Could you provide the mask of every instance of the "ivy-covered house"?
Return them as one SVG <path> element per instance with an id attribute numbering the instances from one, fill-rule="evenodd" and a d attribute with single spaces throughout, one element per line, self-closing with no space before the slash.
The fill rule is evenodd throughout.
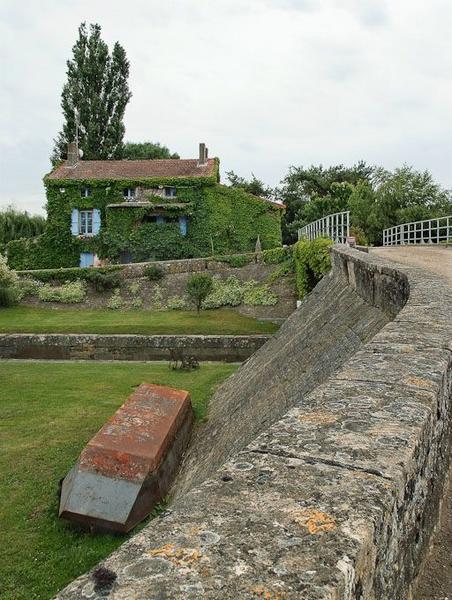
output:
<path id="1" fill-rule="evenodd" d="M 281 245 L 281 225 L 282 205 L 249 194 L 240 189 L 219 185 L 219 159 L 208 158 L 206 145 L 200 143 L 198 159 L 119 160 L 85 161 L 80 158 L 76 144 L 69 144 L 67 161 L 55 167 L 44 179 L 47 196 L 47 226 L 44 234 L 32 241 L 20 240 L 10 243 L 7 256 L 12 267 L 25 269 L 82 266 L 90 266 L 106 262 L 133 262 L 194 257 L 250 251 L 254 250 L 258 236 L 264 249 Z"/>

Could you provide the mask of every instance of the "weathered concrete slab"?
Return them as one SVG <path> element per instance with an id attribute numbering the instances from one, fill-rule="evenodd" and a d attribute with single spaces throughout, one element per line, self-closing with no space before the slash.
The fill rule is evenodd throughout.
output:
<path id="1" fill-rule="evenodd" d="M 92 439 L 83 450 L 77 463 L 63 481 L 59 513 L 61 517 L 80 523 L 88 527 L 123 532 L 128 531 L 149 514 L 156 504 L 164 498 L 167 493 L 190 435 L 193 419 L 189 392 L 166 387 L 143 383 L 136 390 Z"/>

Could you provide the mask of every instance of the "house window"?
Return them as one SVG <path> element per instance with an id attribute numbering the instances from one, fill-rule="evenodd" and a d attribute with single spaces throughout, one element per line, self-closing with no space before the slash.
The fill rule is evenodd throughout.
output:
<path id="1" fill-rule="evenodd" d="M 188 228 L 188 218 L 185 216 L 180 216 L 179 219 L 179 227 L 180 233 L 184 236 L 188 235 L 187 234 Z"/>
<path id="2" fill-rule="evenodd" d="M 125 188 L 123 191 L 123 196 L 126 201 L 133 201 L 135 198 L 136 189 L 134 188 Z"/>
<path id="3" fill-rule="evenodd" d="M 176 188 L 174 187 L 165 187 L 164 189 L 165 197 L 169 197 L 172 198 L 176 197 Z"/>
<path id="4" fill-rule="evenodd" d="M 81 190 L 81 196 L 82 198 L 86 198 L 91 196 L 91 188 L 87 187 L 82 187 Z"/>
<path id="5" fill-rule="evenodd" d="M 93 235 L 93 210 L 87 210 L 85 211 L 80 211 L 79 232 L 80 235 Z"/>

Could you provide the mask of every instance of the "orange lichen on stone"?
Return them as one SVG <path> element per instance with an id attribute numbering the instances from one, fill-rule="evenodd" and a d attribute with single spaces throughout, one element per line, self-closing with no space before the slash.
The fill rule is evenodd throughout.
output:
<path id="1" fill-rule="evenodd" d="M 403 345 L 401 348 L 402 353 L 413 353 L 414 351 L 414 347 L 411 345 Z"/>
<path id="2" fill-rule="evenodd" d="M 403 380 L 403 383 L 417 387 L 422 388 L 432 388 L 433 386 L 431 381 L 427 380 L 417 377 L 408 377 Z"/>
<path id="3" fill-rule="evenodd" d="M 148 554 L 153 557 L 165 558 L 170 561 L 175 565 L 179 567 L 183 567 L 200 560 L 201 556 L 201 552 L 199 548 L 186 548 L 178 547 L 173 544 L 168 544 L 148 551 Z"/>
<path id="4" fill-rule="evenodd" d="M 311 534 L 315 534 L 323 532 L 327 532 L 335 529 L 337 525 L 334 519 L 330 515 L 312 508 L 307 508 L 293 514 L 293 521 L 297 524 L 307 529 Z"/>
<path id="5" fill-rule="evenodd" d="M 253 588 L 252 587 L 251 592 L 255 595 L 264 598 L 264 600 L 283 600 L 287 593 L 280 591 L 276 592 L 269 590 L 263 586 L 257 586 Z"/>
<path id="6" fill-rule="evenodd" d="M 316 411 L 297 416 L 300 422 L 307 422 L 312 423 L 318 425 L 328 425 L 333 423 L 337 421 L 337 417 L 333 413 L 320 411 Z"/>

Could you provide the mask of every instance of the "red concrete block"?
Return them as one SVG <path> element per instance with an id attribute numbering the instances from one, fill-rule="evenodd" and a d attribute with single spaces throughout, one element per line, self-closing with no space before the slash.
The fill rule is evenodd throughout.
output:
<path id="1" fill-rule="evenodd" d="M 61 517 L 78 522 L 92 529 L 103 529 L 121 532 L 127 532 L 150 513 L 153 508 L 166 496 L 189 440 L 193 424 L 193 416 L 189 392 L 143 382 L 91 440 L 82 452 L 76 464 L 63 481 L 59 513 Z"/>

